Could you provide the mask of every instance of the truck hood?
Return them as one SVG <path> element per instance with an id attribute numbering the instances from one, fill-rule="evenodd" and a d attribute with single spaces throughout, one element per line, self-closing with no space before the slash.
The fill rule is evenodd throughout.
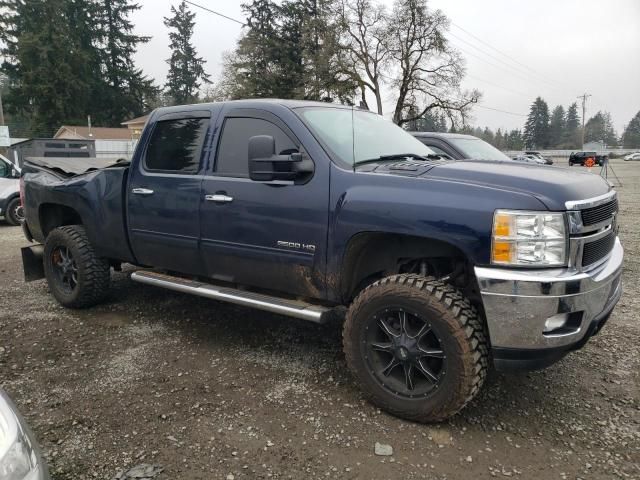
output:
<path id="1" fill-rule="evenodd" d="M 491 187 L 503 190 L 529 194 L 541 201 L 548 209 L 558 211 L 565 210 L 565 202 L 590 198 L 605 194 L 612 188 L 608 182 L 597 174 L 578 168 L 562 168 L 544 165 L 526 164 L 517 162 L 495 161 L 463 160 L 461 161 L 442 161 L 424 162 L 408 161 L 367 166 L 366 171 L 374 173 L 401 175 Z"/>
<path id="2" fill-rule="evenodd" d="M 503 189 L 528 193 L 541 201 L 551 210 L 564 210 L 566 201 L 581 200 L 605 194 L 612 188 L 606 180 L 597 174 L 577 168 L 562 168 L 543 165 L 525 164 L 514 162 L 460 161 L 437 165 L 424 174 L 429 177 L 445 179 L 474 184 L 490 186 Z"/>

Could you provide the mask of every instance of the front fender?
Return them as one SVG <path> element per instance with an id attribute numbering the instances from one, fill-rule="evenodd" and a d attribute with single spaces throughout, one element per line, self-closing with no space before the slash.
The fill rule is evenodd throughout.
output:
<path id="1" fill-rule="evenodd" d="M 490 260 L 491 234 L 494 211 L 499 208 L 508 208 L 528 210 L 546 210 L 544 204 L 530 194 L 501 190 L 494 187 L 468 184 L 447 180 L 347 171 L 333 165 L 331 185 L 328 243 L 328 279 L 329 295 L 334 302 L 341 295 L 334 280 L 340 277 L 345 254 L 350 241 L 354 236 L 364 232 L 375 232 L 420 237 L 449 244 L 460 250 L 472 265 L 488 265 Z"/>

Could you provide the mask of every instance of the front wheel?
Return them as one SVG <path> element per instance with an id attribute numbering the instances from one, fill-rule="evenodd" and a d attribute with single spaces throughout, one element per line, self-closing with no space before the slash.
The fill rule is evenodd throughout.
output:
<path id="1" fill-rule="evenodd" d="M 445 420 L 459 411 L 477 394 L 486 377 L 488 362 L 488 350 L 486 337 L 482 322 L 473 306 L 454 288 L 440 281 L 412 274 L 403 274 L 387 277 L 374 283 L 361 292 L 350 307 L 346 317 L 343 334 L 343 345 L 348 366 L 360 384 L 365 395 L 376 405 L 396 416 L 419 422 L 435 422 Z"/>
<path id="2" fill-rule="evenodd" d="M 70 308 L 84 308 L 92 306 L 104 299 L 108 292 L 110 280 L 110 266 L 108 260 L 97 255 L 89 241 L 85 229 L 81 226 L 74 225 L 59 227 L 49 233 L 45 242 L 43 262 L 46 278 L 51 292 L 61 305 Z"/>

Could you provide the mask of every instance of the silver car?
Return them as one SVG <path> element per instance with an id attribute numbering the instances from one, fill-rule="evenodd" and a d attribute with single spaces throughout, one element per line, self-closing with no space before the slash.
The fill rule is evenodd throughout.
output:
<path id="1" fill-rule="evenodd" d="M 5 392 L 0 388 L 0 480 L 49 480 L 49 476 L 47 467 L 43 459 L 38 445 L 32 433 L 13 403 Z"/>

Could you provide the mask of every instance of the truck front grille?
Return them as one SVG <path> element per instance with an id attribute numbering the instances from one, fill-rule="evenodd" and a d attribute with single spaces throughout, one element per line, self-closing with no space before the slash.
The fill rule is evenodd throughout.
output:
<path id="1" fill-rule="evenodd" d="M 584 245 L 582 260 L 582 266 L 585 267 L 592 265 L 604 258 L 612 251 L 616 237 L 615 231 L 612 229 L 609 234 L 599 239 L 592 242 L 586 243 Z"/>
<path id="2" fill-rule="evenodd" d="M 610 202 L 594 207 L 582 210 L 581 213 L 583 225 L 588 226 L 595 225 L 612 219 L 612 218 L 618 211 L 618 203 L 616 198 Z"/>

